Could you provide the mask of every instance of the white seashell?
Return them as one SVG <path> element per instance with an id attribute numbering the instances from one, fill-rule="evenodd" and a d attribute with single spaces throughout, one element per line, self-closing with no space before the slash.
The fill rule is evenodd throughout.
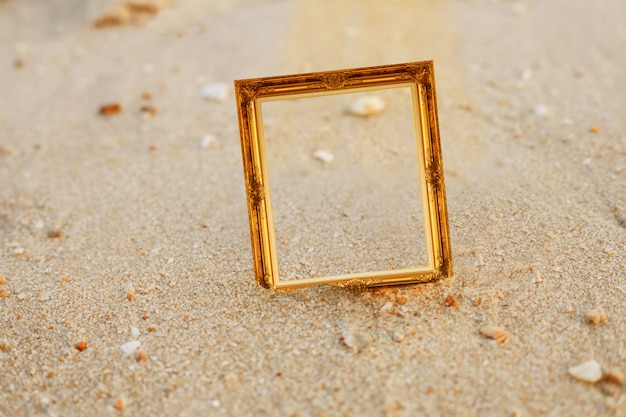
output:
<path id="1" fill-rule="evenodd" d="M 225 83 L 217 82 L 207 84 L 202 88 L 201 93 L 204 98 L 208 100 L 220 101 L 224 101 L 228 96 L 229 86 Z"/>
<path id="2" fill-rule="evenodd" d="M 484 326 L 480 329 L 480 333 L 485 336 L 494 340 L 499 343 L 503 343 L 508 339 L 509 335 L 507 331 L 502 328 L 494 326 L 486 325 L 488 326 Z"/>
<path id="3" fill-rule="evenodd" d="M 120 348 L 126 355 L 130 355 L 134 353 L 141 345 L 141 342 L 137 341 L 131 341 L 121 345 Z"/>
<path id="4" fill-rule="evenodd" d="M 215 136 L 210 134 L 207 134 L 202 137 L 200 145 L 201 145 L 201 148 L 206 149 L 217 142 L 217 140 Z"/>
<path id="5" fill-rule="evenodd" d="M 381 307 L 380 311 L 383 312 L 390 311 L 393 306 L 393 302 L 389 301 L 388 301 Z"/>
<path id="6" fill-rule="evenodd" d="M 352 348 L 354 352 L 359 352 L 371 343 L 371 339 L 369 335 L 363 333 L 352 331 L 343 331 L 343 341 L 348 347 Z"/>
<path id="7" fill-rule="evenodd" d="M 349 112 L 354 115 L 364 117 L 379 113 L 384 110 L 385 106 L 384 101 L 380 97 L 371 95 L 369 96 L 364 96 L 360 98 L 353 102 L 349 108 Z"/>
<path id="8" fill-rule="evenodd" d="M 602 377 L 602 371 L 600 365 L 594 360 L 590 360 L 569 368 L 568 371 L 570 375 L 579 380 L 590 383 L 594 383 L 599 381 Z"/>
<path id="9" fill-rule="evenodd" d="M 548 115 L 549 113 L 549 108 L 543 105 L 539 105 L 534 108 L 533 111 L 536 117 L 544 117 Z"/>
<path id="10" fill-rule="evenodd" d="M 334 159 L 334 155 L 326 151 L 322 150 L 317 150 L 313 155 L 315 158 L 326 163 L 330 162 Z"/>
<path id="11" fill-rule="evenodd" d="M 398 343 L 403 341 L 405 338 L 405 337 L 404 333 L 398 331 L 394 331 L 393 336 L 393 341 Z"/>

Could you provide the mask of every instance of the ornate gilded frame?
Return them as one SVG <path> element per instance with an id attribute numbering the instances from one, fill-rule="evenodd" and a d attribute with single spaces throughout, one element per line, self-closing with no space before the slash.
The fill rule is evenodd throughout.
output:
<path id="1" fill-rule="evenodd" d="M 254 267 L 257 284 L 275 290 L 291 290 L 318 284 L 328 284 L 363 287 L 406 284 L 433 281 L 452 275 L 451 253 L 438 122 L 433 61 L 411 63 L 251 79 L 234 81 L 237 102 L 253 254 Z M 280 280 L 269 180 L 261 107 L 263 101 L 306 97 L 390 88 L 408 85 L 411 89 L 422 202 L 425 222 L 424 227 L 428 257 L 428 265 L 405 269 L 348 274 L 336 276 L 285 280 Z"/>

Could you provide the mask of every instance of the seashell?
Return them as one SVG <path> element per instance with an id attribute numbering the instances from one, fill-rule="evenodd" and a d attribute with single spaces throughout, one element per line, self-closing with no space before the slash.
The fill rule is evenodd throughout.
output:
<path id="1" fill-rule="evenodd" d="M 605 322 L 606 318 L 605 310 L 599 307 L 588 311 L 586 314 L 587 319 L 590 324 L 599 325 Z"/>
<path id="2" fill-rule="evenodd" d="M 499 343 L 503 343 L 507 340 L 509 336 L 508 332 L 504 329 L 499 327 L 487 325 L 488 326 L 484 326 L 480 329 L 480 333 L 485 336 L 494 340 Z"/>
<path id="3" fill-rule="evenodd" d="M 536 106 L 533 110 L 535 116 L 540 117 L 544 117 L 548 116 L 550 112 L 548 108 L 549 107 L 547 107 L 543 105 L 538 105 L 540 106 Z"/>
<path id="4" fill-rule="evenodd" d="M 125 343 L 120 346 L 120 348 L 126 355 L 130 355 L 132 354 L 140 347 L 141 343 L 138 341 L 130 341 L 126 343 Z"/>
<path id="5" fill-rule="evenodd" d="M 367 334 L 354 331 L 343 331 L 343 341 L 348 347 L 352 348 L 354 352 L 359 352 L 371 343 L 371 337 Z"/>
<path id="6" fill-rule="evenodd" d="M 389 301 L 388 301 L 381 307 L 380 311 L 383 312 L 390 311 L 393 306 L 393 302 Z"/>
<path id="7" fill-rule="evenodd" d="M 590 383 L 594 383 L 599 381 L 602 377 L 602 371 L 600 365 L 594 360 L 591 360 L 584 362 L 579 365 L 568 368 L 568 373 L 578 380 Z"/>
<path id="8" fill-rule="evenodd" d="M 370 95 L 361 97 L 352 103 L 349 108 L 350 113 L 356 116 L 364 117 L 376 114 L 381 112 L 385 109 L 385 104 L 383 100 L 377 96 Z"/>
<path id="9" fill-rule="evenodd" d="M 405 334 L 399 331 L 394 331 L 392 339 L 393 339 L 393 341 L 398 343 L 403 341 L 405 338 Z"/>
<path id="10" fill-rule="evenodd" d="M 314 158 L 315 158 L 326 163 L 328 163 L 334 160 L 334 155 L 326 151 L 322 150 L 318 150 L 313 154 Z"/>

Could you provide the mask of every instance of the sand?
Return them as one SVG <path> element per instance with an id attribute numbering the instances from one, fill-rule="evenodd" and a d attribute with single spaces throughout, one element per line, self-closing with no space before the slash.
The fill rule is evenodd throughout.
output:
<path id="1" fill-rule="evenodd" d="M 117 6 L 109 0 L 79 2 L 2 0 L 0 8 L 0 272 L 0 380 L 0 415 L 130 415 L 457 416 L 626 415 L 625 387 L 606 382 L 587 384 L 570 376 L 567 369 L 594 358 L 604 370 L 626 367 L 626 78 L 626 4 L 621 1 L 389 1 L 224 1 L 176 0 L 158 14 L 127 25 L 92 30 L 88 24 Z M 206 101 L 200 92 L 206 83 L 307 71 L 434 59 L 455 275 L 438 283 L 363 292 L 321 286 L 287 294 L 269 292 L 254 283 L 234 96 L 222 101 Z M 485 325 L 503 327 L 510 336 L 501 344 L 480 334 Z M 107 118 L 98 114 L 101 105 L 118 102 L 123 110 Z M 588 323 L 587 311 L 602 308 L 607 319 L 597 324 Z M 135 340 L 141 345 L 128 355 L 120 347 Z M 217 142 L 203 148 L 202 137 L 213 134 Z M 140 110 L 147 105 L 157 110 L 151 118 Z"/>

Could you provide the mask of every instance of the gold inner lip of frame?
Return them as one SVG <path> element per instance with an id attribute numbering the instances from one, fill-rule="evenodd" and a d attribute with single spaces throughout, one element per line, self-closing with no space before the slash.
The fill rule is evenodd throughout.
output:
<path id="1" fill-rule="evenodd" d="M 246 184 L 255 275 L 258 285 L 275 290 L 292 290 L 313 285 L 325 284 L 362 287 L 408 284 L 438 280 L 452 275 L 451 253 L 437 114 L 433 61 L 412 63 L 242 80 L 235 81 L 244 169 Z M 409 87 L 411 91 L 420 185 L 428 261 L 427 265 L 394 270 L 365 272 L 324 277 L 306 278 L 281 281 L 277 253 L 261 106 L 263 102 L 397 88 Z"/>

